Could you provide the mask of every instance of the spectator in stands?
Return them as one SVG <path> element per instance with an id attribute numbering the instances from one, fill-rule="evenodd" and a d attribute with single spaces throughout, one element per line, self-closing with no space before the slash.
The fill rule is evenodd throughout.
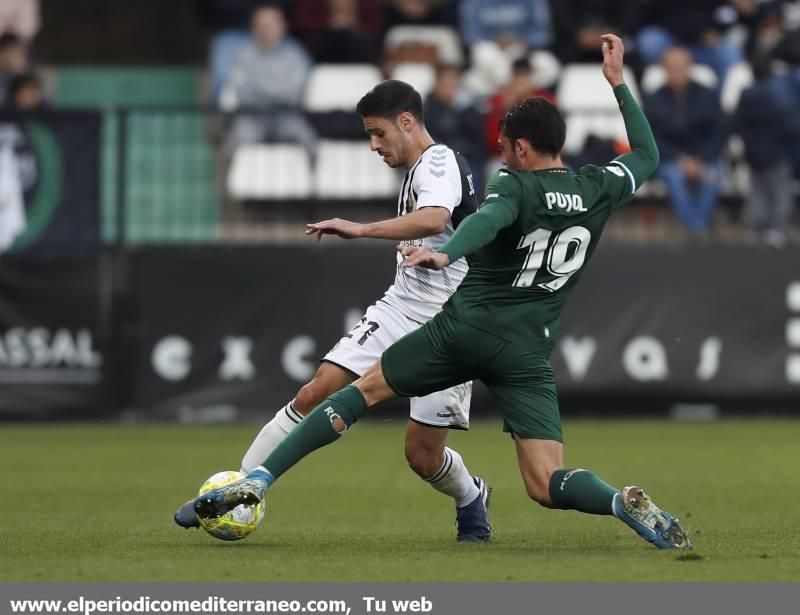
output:
<path id="1" fill-rule="evenodd" d="M 40 110 L 45 107 L 45 97 L 42 83 L 38 76 L 32 72 L 26 72 L 12 78 L 8 88 L 8 107 L 13 110 L 22 111 L 35 111 Z"/>
<path id="2" fill-rule="evenodd" d="M 0 36 L 0 106 L 4 105 L 8 97 L 7 91 L 11 80 L 17 75 L 21 74 L 27 70 L 28 66 L 28 61 L 27 48 L 25 44 L 17 35 L 11 33 L 7 33 Z"/>
<path id="3" fill-rule="evenodd" d="M 720 17 L 725 13 L 721 10 L 727 2 L 723 0 L 694 0 L 676 5 L 675 0 L 647 0 L 642 21 L 646 26 L 638 32 L 637 43 L 640 56 L 645 64 L 654 64 L 659 62 L 667 49 L 674 46 L 684 46 L 689 50 L 695 62 L 708 65 L 713 68 L 722 84 L 729 68 L 736 63 L 743 61 L 743 53 L 738 47 L 723 38 L 723 33 L 728 24 Z"/>
<path id="4" fill-rule="evenodd" d="M 460 10 L 461 35 L 465 43 L 470 46 L 483 41 L 493 41 L 503 48 L 515 54 L 526 51 L 530 48 L 543 48 L 552 44 L 553 34 L 549 0 L 462 0 Z"/>
<path id="5" fill-rule="evenodd" d="M 786 243 L 787 231 L 794 204 L 793 193 L 793 174 L 791 149 L 800 137 L 800 121 L 796 116 L 797 101 L 786 80 L 772 74 L 767 60 L 753 65 L 755 83 L 743 91 L 735 114 L 734 129 L 743 139 L 745 148 L 745 158 L 750 168 L 750 189 L 746 196 L 743 216 L 748 232 L 748 240 L 753 242 L 761 238 L 769 245 L 780 248 Z"/>
<path id="6" fill-rule="evenodd" d="M 238 115 L 233 125 L 229 146 L 266 141 L 295 142 L 303 144 L 313 152 L 316 146 L 316 135 L 300 110 L 305 84 L 311 68 L 310 58 L 302 48 L 286 34 L 286 23 L 282 9 L 277 5 L 261 5 L 254 10 L 251 20 L 253 42 L 240 49 L 221 99 L 226 110 L 238 109 L 245 112 Z"/>
<path id="7" fill-rule="evenodd" d="M 377 63 L 381 30 L 381 14 L 379 4 L 372 0 L 294 0 L 292 27 L 317 62 L 332 63 Z"/>
<path id="8" fill-rule="evenodd" d="M 39 30 L 41 25 L 39 0 L 1 0 L 0 5 L 0 33 L 13 34 L 26 43 L 30 42 Z"/>
<path id="9" fill-rule="evenodd" d="M 521 57 L 512 62 L 512 73 L 509 82 L 487 100 L 487 112 L 484 124 L 484 131 L 486 146 L 489 152 L 496 155 L 498 151 L 499 123 L 505 116 L 511 108 L 530 97 L 541 96 L 554 103 L 556 98 L 551 91 L 540 87 L 536 84 L 534 72 L 528 57 Z"/>
<path id="10" fill-rule="evenodd" d="M 470 97 L 462 90 L 462 71 L 460 67 L 452 65 L 438 65 L 436 69 L 436 79 L 433 89 L 426 99 L 424 105 L 425 120 L 431 134 L 438 141 L 446 144 L 463 155 L 469 163 L 473 173 L 473 180 L 476 191 L 480 193 L 482 186 L 482 170 L 487 157 L 481 130 L 482 122 L 481 114 L 471 103 Z"/>
<path id="11" fill-rule="evenodd" d="M 651 95 L 646 101 L 645 107 L 661 153 L 660 176 L 666 183 L 672 208 L 678 217 L 693 234 L 702 235 L 708 232 L 719 192 L 720 155 L 725 129 L 725 122 L 716 91 L 690 80 L 691 56 L 688 49 L 677 47 L 666 50 L 662 63 L 666 73 L 666 85 Z"/>
<path id="12" fill-rule="evenodd" d="M 600 54 L 601 41 L 600 36 L 605 33 L 612 32 L 620 36 L 633 33 L 638 25 L 640 2 L 621 2 L 617 0 L 559 0 L 552 3 L 557 34 L 556 41 L 556 54 L 563 63 L 596 62 Z"/>
<path id="13" fill-rule="evenodd" d="M 234 61 L 239 51 L 252 40 L 249 28 L 250 19 L 254 9 L 260 4 L 260 0 L 196 0 L 196 8 L 199 22 L 213 30 L 209 48 L 211 87 L 212 100 L 217 101 L 228 78 Z"/>
<path id="14" fill-rule="evenodd" d="M 458 0 L 387 0 L 384 4 L 383 15 L 384 33 L 396 25 L 437 25 L 457 28 L 458 14 Z"/>
<path id="15" fill-rule="evenodd" d="M 772 55 L 784 37 L 783 2 L 751 0 L 734 0 L 734 5 L 738 15 L 738 23 L 746 28 L 746 37 L 744 46 L 745 56 L 750 63 L 757 62 Z"/>

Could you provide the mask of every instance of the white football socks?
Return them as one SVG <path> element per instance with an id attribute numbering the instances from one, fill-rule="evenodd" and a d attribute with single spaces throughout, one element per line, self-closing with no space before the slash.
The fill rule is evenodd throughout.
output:
<path id="1" fill-rule="evenodd" d="M 445 446 L 443 465 L 435 475 L 427 480 L 435 489 L 454 498 L 458 508 L 465 506 L 474 500 L 480 493 L 465 465 L 460 454 Z"/>
<path id="2" fill-rule="evenodd" d="M 252 443 L 242 460 L 241 471 L 247 473 L 262 465 L 265 460 L 301 421 L 304 417 L 293 408 L 292 404 L 294 400 L 278 411 L 275 415 L 261 430 Z"/>

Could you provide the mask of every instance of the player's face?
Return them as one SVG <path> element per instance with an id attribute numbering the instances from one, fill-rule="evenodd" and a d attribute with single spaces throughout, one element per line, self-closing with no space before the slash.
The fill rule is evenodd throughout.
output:
<path id="1" fill-rule="evenodd" d="M 407 154 L 408 150 L 407 135 L 403 132 L 395 121 L 380 117 L 369 117 L 364 118 L 365 129 L 369 136 L 371 150 L 377 152 L 388 166 L 393 168 L 407 165 Z"/>
<path id="2" fill-rule="evenodd" d="M 498 146 L 500 151 L 502 164 L 507 167 L 515 170 L 520 169 L 521 165 L 516 153 L 515 145 L 511 142 L 509 138 L 501 133 L 500 137 L 498 139 Z"/>

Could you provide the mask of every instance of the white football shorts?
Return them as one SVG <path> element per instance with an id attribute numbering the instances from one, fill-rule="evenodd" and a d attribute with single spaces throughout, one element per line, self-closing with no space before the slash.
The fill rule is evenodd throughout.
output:
<path id="1" fill-rule="evenodd" d="M 419 328 L 420 324 L 409 319 L 393 306 L 382 300 L 367 309 L 364 316 L 325 356 L 323 360 L 343 368 L 359 376 L 365 373 L 381 356 L 386 349 L 405 335 Z M 439 427 L 446 427 L 467 430 L 469 426 L 469 409 L 472 391 L 472 381 L 422 397 L 410 399 L 410 419 L 422 424 Z"/>

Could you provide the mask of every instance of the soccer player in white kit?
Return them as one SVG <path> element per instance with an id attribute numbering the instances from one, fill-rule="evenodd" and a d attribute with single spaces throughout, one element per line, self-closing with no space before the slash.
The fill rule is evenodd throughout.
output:
<path id="1" fill-rule="evenodd" d="M 369 135 L 371 150 L 376 151 L 390 168 L 405 167 L 406 172 L 398 200 L 397 217 L 366 225 L 337 219 L 307 225 L 307 233 L 318 238 L 330 233 L 346 239 L 367 237 L 394 240 L 408 246 L 419 246 L 435 250 L 448 240 L 462 219 L 477 210 L 471 173 L 465 159 L 445 145 L 436 143 L 424 125 L 421 96 L 409 84 L 391 79 L 376 86 L 361 99 L 356 108 Z M 403 257 L 397 253 L 396 278 L 383 297 L 367 309 L 362 319 L 326 354 L 313 378 L 262 428 L 242 460 L 242 471 L 246 473 L 258 467 L 307 414 L 334 392 L 358 379 L 395 342 L 434 317 L 465 277 L 468 267 L 463 257 L 441 271 L 401 267 Z M 420 398 L 412 398 L 404 452 L 411 468 L 437 490 L 455 499 L 458 527 L 457 539 L 462 542 L 483 542 L 491 537 L 487 510 L 491 490 L 481 478 L 470 475 L 459 453 L 446 446 L 447 428 L 468 429 L 472 383 L 467 383 Z M 188 504 L 178 510 L 174 519 L 181 526 L 194 526 L 194 512 Z"/>

